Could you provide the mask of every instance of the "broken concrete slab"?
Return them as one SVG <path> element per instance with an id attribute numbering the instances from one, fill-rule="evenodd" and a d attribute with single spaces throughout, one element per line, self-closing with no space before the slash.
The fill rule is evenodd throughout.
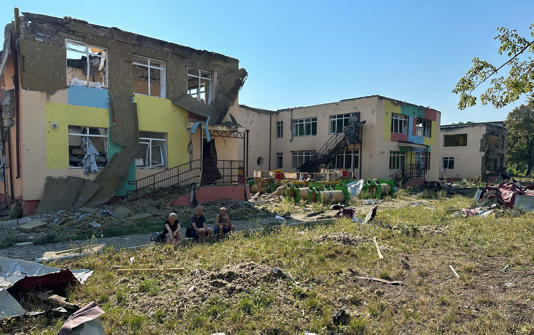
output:
<path id="1" fill-rule="evenodd" d="M 122 218 L 126 218 L 130 216 L 132 214 L 130 209 L 126 207 L 122 206 L 121 206 L 114 209 L 113 212 L 117 217 Z"/>
<path id="2" fill-rule="evenodd" d="M 42 221 L 38 220 L 33 220 L 29 222 L 19 226 L 18 228 L 22 231 L 27 232 L 29 232 L 36 229 L 36 228 L 43 227 L 47 225 L 47 222 Z"/>
<path id="3" fill-rule="evenodd" d="M 86 180 L 79 177 L 70 177 L 47 177 L 43 196 L 39 204 L 37 211 L 39 213 L 54 212 L 63 209 L 69 210 L 73 208 L 72 206 Z"/>
<path id="4" fill-rule="evenodd" d="M 514 208 L 519 209 L 526 211 L 534 211 L 534 196 L 526 195 L 516 195 L 515 198 L 514 204 Z"/>

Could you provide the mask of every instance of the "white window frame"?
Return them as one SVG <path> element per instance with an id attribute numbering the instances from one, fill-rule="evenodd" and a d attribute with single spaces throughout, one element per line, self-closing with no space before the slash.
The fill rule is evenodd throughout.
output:
<path id="1" fill-rule="evenodd" d="M 187 93 L 195 99 L 200 103 L 208 104 L 212 104 L 214 97 L 214 89 L 216 74 L 215 72 L 198 68 L 191 67 L 187 67 L 186 70 L 187 84 L 190 78 L 198 78 L 198 84 L 197 89 L 196 98 L 192 96 L 188 89 Z M 208 99 L 204 102 L 201 98 L 201 80 L 209 80 L 209 85 L 207 95 L 208 93 Z M 202 76 L 202 71 L 211 73 L 211 78 L 209 77 Z M 196 75 L 190 74 L 190 70 L 196 70 L 198 74 Z"/>
<path id="2" fill-rule="evenodd" d="M 303 151 L 293 151 L 292 154 L 292 168 L 300 168 L 305 161 L 315 155 L 315 151 L 313 150 L 305 150 Z"/>
<path id="3" fill-rule="evenodd" d="M 107 89 L 109 85 L 108 76 L 109 59 L 107 49 L 105 48 L 83 42 L 67 39 L 65 39 L 66 54 L 65 55 L 67 61 L 68 57 L 68 51 L 77 52 L 75 53 L 84 54 L 80 50 L 69 48 L 69 44 L 74 44 L 85 47 L 85 55 L 87 60 L 86 65 L 86 76 L 85 85 L 73 85 L 76 86 L 84 86 Z M 105 60 L 105 85 L 101 85 L 101 83 L 98 83 L 89 81 L 90 75 L 90 56 L 104 58 Z M 97 48 L 103 50 L 106 54 L 105 56 L 92 53 L 89 51 L 90 47 Z M 68 75 L 68 65 L 66 61 L 66 72 Z M 67 81 L 67 85 L 69 88 L 72 84 Z M 91 85 L 92 84 L 98 84 L 100 85 Z"/>
<path id="4" fill-rule="evenodd" d="M 405 115 L 397 113 L 392 113 L 391 122 L 391 133 L 394 133 L 407 135 L 408 133 L 408 117 Z"/>
<path id="5" fill-rule="evenodd" d="M 453 170 L 454 168 L 454 157 L 443 157 L 442 161 L 443 167 L 444 170 L 448 169 L 449 170 Z M 452 161 L 452 169 L 450 166 Z"/>
<path id="6" fill-rule="evenodd" d="M 276 128 L 277 126 L 277 138 L 283 138 L 283 121 L 277 121 Z"/>
<path id="7" fill-rule="evenodd" d="M 160 71 L 160 92 L 159 97 L 164 98 L 166 97 L 166 62 L 162 60 L 155 59 L 138 55 L 134 55 L 134 60 L 135 57 L 142 58 L 147 60 L 147 64 L 145 64 L 133 61 L 131 64 L 147 68 L 148 74 L 148 96 L 154 96 L 151 93 L 151 81 L 150 77 L 151 73 L 151 69 L 156 69 Z M 161 63 L 163 66 L 156 66 L 151 64 L 151 61 Z M 138 93 L 134 92 L 134 94 L 146 95 L 142 93 Z"/>
<path id="8" fill-rule="evenodd" d="M 70 125 L 68 126 L 77 127 L 81 127 L 85 128 L 86 133 L 74 133 L 68 132 L 68 136 L 86 137 L 93 138 L 104 138 L 105 140 L 106 156 L 108 155 L 108 129 L 103 127 L 84 126 L 74 125 Z M 89 134 L 90 128 L 104 129 L 105 130 L 105 134 Z M 84 167 L 70 166 L 70 162 L 69 161 L 69 169 L 81 169 Z M 68 140 L 67 141 L 67 145 L 70 146 Z M 98 167 L 98 169 L 101 169 L 105 167 L 103 167 Z"/>
<path id="9" fill-rule="evenodd" d="M 277 169 L 282 169 L 283 167 L 283 153 L 281 152 L 277 152 L 276 155 L 276 163 Z M 278 163 L 280 162 L 281 164 Z"/>
<path id="10" fill-rule="evenodd" d="M 423 119 L 417 119 L 416 122 L 416 136 L 431 137 L 431 128 L 432 122 L 431 120 Z"/>
<path id="11" fill-rule="evenodd" d="M 353 168 L 357 170 L 359 166 L 359 150 L 343 150 L 335 154 L 329 166 L 334 169 L 352 170 Z M 337 164 L 339 159 L 341 159 L 341 167 Z M 350 167 L 346 167 L 347 163 L 347 159 L 350 164 Z M 354 160 L 351 158 L 354 152 Z"/>
<path id="12" fill-rule="evenodd" d="M 395 151 L 390 151 L 389 162 L 389 169 L 392 170 L 400 170 L 404 168 L 406 160 L 406 156 L 405 152 Z"/>
<path id="13" fill-rule="evenodd" d="M 329 118 L 329 134 L 334 134 L 343 133 L 344 129 L 340 129 L 342 130 L 337 129 L 337 121 L 342 119 L 343 123 L 343 128 L 349 124 L 351 115 L 350 113 L 347 114 L 343 114 L 331 115 Z"/>
<path id="14" fill-rule="evenodd" d="M 307 118 L 297 119 L 293 120 L 293 133 L 294 137 L 312 136 L 316 136 L 317 134 L 317 130 L 318 126 L 316 117 L 310 117 L 312 118 Z M 303 126 L 303 134 L 300 134 L 298 125 L 302 124 Z M 309 125 L 310 133 L 306 135 L 306 126 Z M 313 124 L 315 124 L 315 135 L 313 132 Z"/>
<path id="15" fill-rule="evenodd" d="M 139 137 L 139 143 L 147 146 L 147 150 L 145 158 L 145 166 L 136 166 L 136 168 L 143 169 L 148 169 L 165 168 L 167 165 L 167 148 L 161 147 L 161 154 L 162 164 L 152 165 L 153 147 L 159 145 L 152 142 L 162 142 L 167 143 L 167 134 L 161 133 L 165 135 L 165 138 Z"/>

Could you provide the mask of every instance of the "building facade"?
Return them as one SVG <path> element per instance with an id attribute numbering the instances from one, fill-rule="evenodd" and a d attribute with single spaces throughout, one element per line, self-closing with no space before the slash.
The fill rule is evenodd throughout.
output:
<path id="1" fill-rule="evenodd" d="M 21 203 L 25 214 L 33 212 L 49 187 L 59 196 L 64 189 L 78 206 L 102 203 L 115 196 L 124 196 L 133 187 L 130 182 L 205 156 L 210 153 L 220 160 L 240 160 L 244 131 L 229 122 L 228 114 L 237 108 L 237 95 L 247 76 L 237 59 L 111 28 L 99 26 L 71 18 L 60 18 L 28 13 L 19 14 L 17 9 L 14 21 L 6 26 L 1 68 L 3 182 L 0 187 L 4 197 Z"/>
<path id="2" fill-rule="evenodd" d="M 365 178 L 391 178 L 409 170 L 421 171 L 427 180 L 438 179 L 439 163 L 439 134 L 441 113 L 433 109 L 376 95 L 311 106 L 271 111 L 240 105 L 236 117 L 239 124 L 250 130 L 250 139 L 248 165 L 250 170 L 266 170 L 281 169 L 285 171 L 296 171 L 336 136 L 342 136 L 346 128 L 351 122 L 351 115 L 356 115 L 363 124 L 358 143 L 345 143 L 329 156 L 330 160 L 324 167 L 353 171 L 355 176 Z"/>
<path id="3" fill-rule="evenodd" d="M 473 123 L 467 123 L 452 125 L 445 125 L 441 126 L 441 153 L 440 178 L 447 179 L 474 178 L 483 178 L 500 174 L 506 168 L 507 131 L 504 122 L 497 121 L 495 122 Z"/>

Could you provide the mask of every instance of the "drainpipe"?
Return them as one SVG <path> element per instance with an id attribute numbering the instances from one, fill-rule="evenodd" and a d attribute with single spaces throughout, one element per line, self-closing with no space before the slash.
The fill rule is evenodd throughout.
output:
<path id="1" fill-rule="evenodd" d="M 360 127 L 360 144 L 359 161 L 359 179 L 362 179 L 362 171 L 363 167 L 362 166 L 363 148 L 363 127 Z"/>
<path id="2" fill-rule="evenodd" d="M 0 117 L 0 133 L 2 137 L 2 153 L 0 157 L 3 161 L 5 159 L 5 165 L 2 161 L 2 171 L 4 178 L 3 185 L 4 183 L 4 197 L 6 209 L 8 206 L 8 197 L 7 199 L 8 194 L 7 183 L 6 168 L 5 166 L 7 163 L 7 159 L 4 158 L 7 153 L 5 147 L 5 143 L 4 128 L 3 123 L 4 125 L 4 121 L 3 117 Z"/>
<path id="3" fill-rule="evenodd" d="M 9 175 L 10 187 L 11 199 L 11 203 L 15 202 L 14 201 L 14 193 L 13 174 L 12 170 L 13 165 L 11 149 L 11 133 L 10 128 L 9 126 L 7 130 L 8 134 L 7 133 L 8 141 L 8 158 L 10 166 L 9 167 Z"/>
<path id="4" fill-rule="evenodd" d="M 272 113 L 270 113 L 269 116 L 269 145 L 268 156 L 269 154 L 268 161 L 268 169 L 270 172 L 271 168 L 271 150 L 272 132 Z"/>
<path id="5" fill-rule="evenodd" d="M 248 167 L 249 151 L 248 153 L 249 147 L 249 129 L 246 129 L 246 135 L 245 133 L 246 139 L 246 152 L 245 169 L 245 178 L 248 179 Z"/>

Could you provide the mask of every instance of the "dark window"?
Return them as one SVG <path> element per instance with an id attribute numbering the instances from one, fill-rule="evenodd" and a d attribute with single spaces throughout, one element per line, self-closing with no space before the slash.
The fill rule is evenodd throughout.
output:
<path id="1" fill-rule="evenodd" d="M 404 152 L 394 151 L 390 151 L 389 168 L 389 169 L 394 170 L 402 169 L 405 165 L 405 154 Z"/>
<path id="2" fill-rule="evenodd" d="M 282 169 L 283 167 L 283 153 L 279 152 L 277 153 L 276 154 L 276 168 L 278 169 Z"/>
<path id="3" fill-rule="evenodd" d="M 294 135 L 296 137 L 301 136 L 305 136 L 316 135 L 317 133 L 317 118 L 307 118 L 303 119 L 298 119 L 293 121 Z"/>
<path id="4" fill-rule="evenodd" d="M 444 146 L 446 147 L 461 146 L 467 146 L 467 134 L 457 134 L 455 135 L 444 135 Z"/>
<path id="5" fill-rule="evenodd" d="M 277 124 L 277 136 L 278 138 L 282 138 L 283 136 L 283 121 L 278 121 Z"/>
<path id="6" fill-rule="evenodd" d="M 408 117 L 404 115 L 396 113 L 392 113 L 391 131 L 392 133 L 407 134 L 408 132 Z"/>
<path id="7" fill-rule="evenodd" d="M 348 126 L 350 118 L 350 114 L 340 114 L 338 115 L 333 115 L 329 117 L 330 121 L 330 127 L 329 132 L 330 134 L 341 133 L 343 132 L 345 126 Z"/>
<path id="8" fill-rule="evenodd" d="M 443 169 L 454 169 L 454 157 L 443 157 Z"/>

